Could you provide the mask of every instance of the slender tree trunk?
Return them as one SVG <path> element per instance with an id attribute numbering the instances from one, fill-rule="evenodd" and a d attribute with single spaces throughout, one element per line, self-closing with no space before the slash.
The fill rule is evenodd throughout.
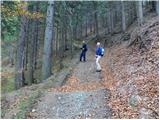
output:
<path id="1" fill-rule="evenodd" d="M 62 46 L 63 55 L 64 57 L 65 45 L 65 35 L 64 31 L 65 31 L 63 27 L 62 28 L 62 43 L 63 41 Z"/>
<path id="2" fill-rule="evenodd" d="M 107 19 L 108 31 L 110 33 L 112 33 L 112 29 L 111 20 L 111 11 L 109 7 L 110 7 L 108 4 L 107 13 L 107 17 L 108 15 Z"/>
<path id="3" fill-rule="evenodd" d="M 90 24 L 90 33 L 94 32 L 92 30 L 92 26 L 93 20 L 91 19 L 92 17 L 91 15 L 90 18 L 91 16 L 90 20 L 91 18 L 90 22 L 89 26 Z"/>
<path id="4" fill-rule="evenodd" d="M 75 32 L 75 39 L 79 38 L 78 37 L 77 33 L 78 29 L 78 15 L 76 15 L 76 19 Z"/>
<path id="5" fill-rule="evenodd" d="M 10 66 L 12 67 L 14 64 L 14 55 L 13 46 L 10 46 L 9 49 L 8 53 L 9 55 L 9 61 L 8 61 Z"/>
<path id="6" fill-rule="evenodd" d="M 30 21 L 28 19 L 27 24 L 26 30 L 25 43 L 25 65 L 24 63 L 25 67 L 25 70 L 27 70 L 28 61 L 28 57 L 29 45 L 29 41 L 30 33 L 29 28 L 30 30 L 30 24 L 29 26 Z"/>
<path id="7" fill-rule="evenodd" d="M 70 40 L 71 52 L 71 60 L 73 57 L 73 35 L 74 37 L 73 32 L 73 28 L 71 26 L 71 35 Z"/>
<path id="8" fill-rule="evenodd" d="M 64 46 L 64 37 L 63 33 L 64 35 L 63 28 L 64 30 L 63 26 L 64 28 L 63 21 L 63 16 L 61 16 L 60 29 L 60 34 L 59 32 L 60 36 L 60 58 L 62 62 L 63 52 L 64 54 L 64 48 L 63 50 Z M 62 11 L 59 13 L 63 14 Z"/>
<path id="9" fill-rule="evenodd" d="M 29 53 L 29 72 L 28 81 L 28 85 L 32 85 L 30 84 L 34 83 L 34 79 L 33 81 L 34 78 L 33 74 L 34 76 L 34 66 L 35 62 L 34 64 L 35 60 L 34 62 L 35 58 L 35 43 L 36 45 L 35 41 L 36 43 L 35 38 L 35 34 L 32 34 L 31 41 L 30 39 L 31 43 L 29 47 L 30 52 Z M 32 33 L 35 33 L 35 19 L 32 24 Z"/>
<path id="10" fill-rule="evenodd" d="M 35 46 L 35 56 L 34 65 L 34 69 L 38 68 L 37 67 L 37 61 L 38 51 L 38 47 L 39 43 L 38 45 L 39 41 L 39 37 L 38 39 L 39 33 L 39 21 L 40 20 L 36 19 L 35 24 L 35 34 L 36 32 L 35 37 L 36 41 Z M 36 7 L 36 11 L 39 12 L 39 3 L 41 3 L 37 1 Z"/>
<path id="11" fill-rule="evenodd" d="M 65 42 L 64 40 L 65 49 L 66 51 L 68 47 L 67 46 L 67 42 L 68 44 L 67 39 L 67 27 L 65 22 L 64 34 L 64 38 Z"/>
<path id="12" fill-rule="evenodd" d="M 53 33 L 53 20 L 54 16 L 53 18 L 54 14 L 54 1 L 49 1 L 49 4 L 47 10 L 46 25 L 45 35 L 44 46 L 43 58 L 42 71 L 42 79 L 44 80 L 48 78 L 51 74 L 51 68 L 52 64 L 51 66 L 52 51 L 52 47 Z"/>
<path id="13" fill-rule="evenodd" d="M 25 53 L 24 55 L 25 45 L 25 37 L 27 25 L 27 18 L 24 14 L 21 19 L 21 24 L 19 37 L 17 49 L 16 65 L 15 72 L 16 70 L 15 79 L 15 85 L 16 89 L 17 89 L 21 88 L 24 84 L 25 79 L 24 76 L 24 59 Z M 27 6 L 26 5 L 22 7 L 24 8 L 22 9 L 27 10 Z"/>
<path id="14" fill-rule="evenodd" d="M 81 23 L 81 38 L 83 38 L 83 23 Z"/>
<path id="15" fill-rule="evenodd" d="M 92 29 L 91 27 L 93 33 L 94 31 L 94 22 L 92 17 L 92 24 L 91 25 Z"/>
<path id="16" fill-rule="evenodd" d="M 110 14 L 111 26 L 111 35 L 113 33 L 114 27 L 114 26 L 113 13 L 113 9 L 110 9 Z"/>
<path id="17" fill-rule="evenodd" d="M 88 28 L 87 21 L 87 17 L 86 19 L 85 22 L 86 20 L 85 31 L 85 37 L 87 37 L 87 26 Z"/>
<path id="18" fill-rule="evenodd" d="M 97 12 L 95 12 L 95 24 L 96 36 L 99 36 L 98 23 Z"/>
<path id="19" fill-rule="evenodd" d="M 59 33 L 58 35 L 59 31 L 58 24 L 57 26 L 56 38 L 55 42 L 56 40 L 56 57 L 58 57 L 58 54 L 59 50 L 58 46 L 59 42 L 58 44 L 59 40 Z"/>
<path id="20" fill-rule="evenodd" d="M 34 57 L 33 59 L 34 53 L 35 52 L 33 47 L 34 47 L 35 42 L 33 37 L 33 33 L 32 35 L 32 38 L 30 39 L 29 52 L 29 59 L 28 63 L 29 61 L 28 70 L 28 77 L 27 81 L 28 85 L 31 85 L 33 82 L 33 73 L 34 75 L 33 71 L 34 73 L 33 68 L 33 61 Z M 33 28 L 34 29 L 32 25 L 32 32 L 34 31 Z"/>
<path id="21" fill-rule="evenodd" d="M 121 1 L 121 8 L 122 18 L 122 22 L 121 20 L 122 24 L 122 32 L 125 32 L 126 28 L 126 24 L 125 15 L 124 3 L 125 2 Z"/>
<path id="22" fill-rule="evenodd" d="M 73 28 L 74 30 L 72 23 L 72 19 L 70 17 L 70 47 L 71 53 L 70 51 L 71 57 L 72 60 L 73 56 L 73 40 L 74 36 L 73 38 L 74 34 L 73 30 L 74 32 Z"/>
<path id="23" fill-rule="evenodd" d="M 143 12 L 142 1 L 137 1 L 137 5 L 138 9 L 137 13 L 138 19 L 138 23 L 140 27 L 143 23 Z"/>
<path id="24" fill-rule="evenodd" d="M 61 29 L 58 25 L 59 29 L 58 27 L 58 31 L 57 35 L 58 33 L 57 46 L 57 56 L 59 59 L 60 55 L 59 52 L 60 54 L 60 46 L 61 34 L 60 33 Z"/>
<path id="25" fill-rule="evenodd" d="M 106 15 L 105 18 L 105 34 L 108 34 L 108 28 L 107 21 L 108 17 Z"/>
<path id="26" fill-rule="evenodd" d="M 156 1 L 156 12 L 158 16 L 159 14 L 159 1 Z"/>
<path id="27" fill-rule="evenodd" d="M 30 46 L 30 50 L 29 65 L 29 72 L 28 81 L 28 85 L 32 85 L 30 84 L 35 83 L 34 78 L 34 72 L 36 67 L 36 63 L 37 49 L 38 34 L 38 21 L 39 20 L 35 19 L 33 21 L 32 29 L 32 33 L 35 33 L 31 35 L 33 36 L 32 37 Z M 38 12 L 38 3 L 37 1 L 35 7 L 34 5 L 34 10 L 32 11 L 37 12 Z"/>

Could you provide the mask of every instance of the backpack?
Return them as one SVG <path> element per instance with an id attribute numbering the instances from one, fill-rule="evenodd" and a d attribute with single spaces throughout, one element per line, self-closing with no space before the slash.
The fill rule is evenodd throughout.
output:
<path id="1" fill-rule="evenodd" d="M 101 56 L 104 56 L 104 48 L 101 48 Z"/>

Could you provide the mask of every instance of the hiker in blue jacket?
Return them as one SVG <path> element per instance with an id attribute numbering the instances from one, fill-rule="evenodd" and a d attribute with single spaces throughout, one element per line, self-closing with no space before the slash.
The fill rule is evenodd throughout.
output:
<path id="1" fill-rule="evenodd" d="M 104 49 L 100 47 L 100 42 L 97 42 L 96 55 L 96 71 L 99 72 L 101 71 L 101 67 L 99 62 L 101 57 L 103 56 Z"/>
<path id="2" fill-rule="evenodd" d="M 80 61 L 82 61 L 82 57 L 84 62 L 86 61 L 86 53 L 88 49 L 87 48 L 87 44 L 85 42 L 84 40 L 81 48 L 82 50 L 80 56 Z"/>

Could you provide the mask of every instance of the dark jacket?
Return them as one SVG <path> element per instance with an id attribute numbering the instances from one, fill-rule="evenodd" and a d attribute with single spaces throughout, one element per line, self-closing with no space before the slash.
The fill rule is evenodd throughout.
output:
<path id="1" fill-rule="evenodd" d="M 82 49 L 82 52 L 86 52 L 88 49 L 86 44 L 84 42 L 81 49 Z"/>

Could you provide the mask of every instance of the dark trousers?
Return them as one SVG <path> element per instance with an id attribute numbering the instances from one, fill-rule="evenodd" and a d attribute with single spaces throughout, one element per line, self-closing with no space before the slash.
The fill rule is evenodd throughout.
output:
<path id="1" fill-rule="evenodd" d="M 82 51 L 80 55 L 80 60 L 81 62 L 83 57 L 83 61 L 86 61 L 86 52 L 84 51 Z"/>

